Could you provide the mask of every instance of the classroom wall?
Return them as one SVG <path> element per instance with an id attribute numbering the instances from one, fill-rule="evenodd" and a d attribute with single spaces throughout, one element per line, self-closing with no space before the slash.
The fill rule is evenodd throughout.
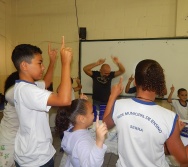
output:
<path id="1" fill-rule="evenodd" d="M 12 50 L 17 44 L 24 43 L 30 43 L 39 46 L 43 51 L 44 63 L 47 68 L 48 61 L 47 46 L 50 41 L 55 48 L 60 48 L 61 36 L 64 35 L 68 46 L 73 47 L 74 54 L 71 76 L 76 78 L 78 74 L 79 38 L 78 33 L 78 26 L 87 28 L 87 40 L 98 39 L 146 38 L 187 36 L 188 32 L 187 27 L 187 12 L 188 4 L 187 0 L 115 0 L 105 0 L 101 1 L 95 0 L 53 0 L 55 1 L 47 0 L 0 0 L 0 51 L 1 60 L 0 61 L 0 92 L 3 92 L 3 86 L 5 77 L 15 70 L 11 61 L 11 54 Z M 61 66 L 60 61 L 60 57 L 58 57 L 54 78 L 54 89 L 58 86 L 60 79 L 60 70 Z M 75 3 L 76 1 L 77 11 L 75 8 Z"/>
<path id="2" fill-rule="evenodd" d="M 12 31 L 13 27 L 12 26 L 11 5 L 11 0 L 0 0 L 0 92 L 1 94 L 4 90 L 4 82 L 8 74 L 10 74 L 14 69 L 14 68 L 11 61 L 11 52 L 14 45 L 12 43 L 12 37 L 13 39 Z"/>
<path id="3" fill-rule="evenodd" d="M 0 84 L 1 90 L 0 92 L 2 92 L 4 77 L 5 78 L 6 71 L 5 60 L 5 35 L 6 37 L 5 32 L 5 3 L 4 1 L 0 1 L 0 58 L 1 56 L 0 63 L 0 76 L 1 76 L 0 80 Z"/>
<path id="4" fill-rule="evenodd" d="M 177 8 L 176 27 L 176 36 L 188 36 L 188 1 L 186 0 L 177 0 L 177 6 L 176 4 Z"/>

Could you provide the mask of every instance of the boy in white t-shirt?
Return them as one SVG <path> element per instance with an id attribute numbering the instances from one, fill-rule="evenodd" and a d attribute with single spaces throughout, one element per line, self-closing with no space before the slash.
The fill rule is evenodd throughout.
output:
<path id="1" fill-rule="evenodd" d="M 187 97 L 187 90 L 183 88 L 178 89 L 177 94 L 179 98 L 180 99 L 175 100 L 177 99 L 172 99 L 172 96 L 174 92 L 175 88 L 172 84 L 170 95 L 169 93 L 169 95 L 167 101 L 169 103 L 173 106 L 175 111 L 180 117 L 180 119 L 184 120 L 188 120 L 188 112 Z"/>
<path id="2" fill-rule="evenodd" d="M 139 62 L 136 67 L 135 74 L 135 83 L 137 90 L 137 97 L 129 99 L 124 99 L 116 100 L 117 96 L 122 92 L 122 78 L 118 84 L 112 87 L 111 93 L 104 115 L 103 120 L 107 125 L 109 129 L 116 125 L 117 132 L 118 138 L 118 152 L 119 158 L 117 162 L 116 167 L 147 167 L 170 167 L 165 159 L 165 154 L 164 145 L 172 156 L 173 155 L 180 164 L 188 164 L 188 147 L 184 146 L 180 138 L 180 129 L 178 119 L 178 115 L 173 112 L 158 105 L 154 102 L 156 95 L 162 95 L 166 88 L 164 72 L 162 68 L 159 63 L 154 60 L 147 59 Z"/>
<path id="3" fill-rule="evenodd" d="M 14 89 L 15 81 L 20 79 L 19 78 L 19 74 L 17 70 L 7 77 L 4 88 L 4 93 L 6 101 L 5 109 L 3 111 L 3 117 L 0 123 L 0 167 L 11 167 L 15 166 L 14 157 L 15 138 L 19 127 L 19 119 L 18 121 L 16 110 L 14 106 Z M 39 87 L 41 87 L 41 89 L 44 89 L 44 84 L 46 89 L 48 89 L 52 82 L 53 78 L 53 74 L 57 56 L 57 50 L 55 49 L 51 49 L 51 45 L 49 43 L 48 48 L 48 53 L 50 62 L 46 73 L 44 76 L 43 80 L 37 81 L 34 83 Z"/>
<path id="4" fill-rule="evenodd" d="M 61 55 L 61 62 L 62 66 L 61 73 L 61 81 L 58 93 L 56 94 L 44 89 L 38 88 L 34 81 L 40 80 L 44 71 L 43 61 L 42 56 L 42 51 L 38 47 L 28 44 L 21 44 L 15 47 L 12 53 L 12 60 L 15 66 L 19 73 L 20 80 L 16 81 L 14 92 L 14 102 L 20 125 L 15 141 L 15 162 L 17 167 L 37 167 L 41 166 L 46 167 L 54 167 L 54 162 L 53 157 L 55 153 L 55 149 L 52 145 L 52 137 L 49 125 L 47 113 L 51 106 L 66 106 L 71 104 L 71 93 L 70 70 L 70 66 L 72 58 L 72 52 L 71 48 L 65 47 L 64 41 L 64 37 L 63 37 L 61 49 L 60 53 Z"/>

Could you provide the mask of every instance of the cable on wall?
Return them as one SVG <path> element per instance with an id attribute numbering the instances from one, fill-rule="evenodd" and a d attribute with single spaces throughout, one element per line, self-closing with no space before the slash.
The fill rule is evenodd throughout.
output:
<path id="1" fill-rule="evenodd" d="M 75 5 L 76 15 L 77 25 L 78 35 L 79 37 L 79 29 L 78 18 L 77 9 L 77 5 L 76 0 L 75 1 Z"/>

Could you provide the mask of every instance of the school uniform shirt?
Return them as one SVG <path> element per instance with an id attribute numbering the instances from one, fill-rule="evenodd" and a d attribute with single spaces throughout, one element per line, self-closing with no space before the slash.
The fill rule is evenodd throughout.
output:
<path id="1" fill-rule="evenodd" d="M 180 102 L 179 100 L 172 100 L 172 103 L 170 103 L 174 108 L 175 112 L 179 115 L 181 119 L 186 120 L 188 120 L 188 106 L 186 102 L 186 106 L 183 106 Z"/>
<path id="2" fill-rule="evenodd" d="M 43 81 L 43 89 L 40 88 L 35 84 L 20 80 L 17 80 L 15 85 L 14 94 L 14 102 L 16 110 L 20 124 L 16 137 L 15 142 L 15 153 L 14 157 L 16 162 L 23 167 L 37 167 L 41 166 L 45 164 L 52 158 L 55 153 L 55 149 L 52 145 L 52 137 L 49 125 L 48 112 L 51 106 L 47 106 L 47 102 L 51 92 L 45 89 L 45 85 Z"/>
<path id="3" fill-rule="evenodd" d="M 178 115 L 173 112 L 155 104 L 154 102 L 147 102 L 134 98 L 131 99 L 125 99 L 117 100 L 115 103 L 112 117 L 116 126 L 118 137 L 118 152 L 119 158 L 117 162 L 117 167 L 169 167 L 169 166 L 165 159 L 164 148 L 164 143 L 170 136 L 173 132 Z"/>
<path id="4" fill-rule="evenodd" d="M 17 131 L 19 126 L 19 122 L 18 119 L 14 105 L 14 85 L 7 90 L 5 94 L 5 98 L 7 102 L 6 106 L 5 104 L 5 108 L 3 111 L 3 117 L 0 124 L 0 167 L 10 167 L 14 165 L 14 157 L 13 159 L 14 151 L 14 144 Z"/>
<path id="5" fill-rule="evenodd" d="M 95 140 L 92 137 L 89 131 L 85 129 L 81 129 L 83 130 L 77 130 L 73 132 L 66 131 L 65 130 L 63 139 L 61 143 L 61 146 L 66 153 L 67 154 L 67 158 L 65 167 L 101 167 L 103 163 L 104 159 L 105 151 L 106 153 L 107 146 L 103 144 L 103 148 L 99 148 L 96 144 Z"/>
<path id="6" fill-rule="evenodd" d="M 3 142 L 5 144 L 14 144 L 14 140 L 19 126 L 19 122 L 18 119 L 14 105 L 14 86 L 7 90 L 5 94 L 5 98 L 7 102 L 7 103 L 3 112 L 3 117 L 0 124 L 0 142 Z"/>

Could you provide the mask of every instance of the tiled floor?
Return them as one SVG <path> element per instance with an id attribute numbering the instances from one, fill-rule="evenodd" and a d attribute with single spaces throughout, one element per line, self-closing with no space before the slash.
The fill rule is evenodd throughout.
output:
<path id="1" fill-rule="evenodd" d="M 53 133 L 52 132 L 53 136 L 53 144 L 56 150 L 55 161 L 55 167 L 59 167 L 63 155 L 59 150 L 60 148 L 60 142 L 61 144 L 60 138 Z M 117 161 L 118 157 L 117 155 L 110 153 L 106 153 L 104 160 L 104 162 L 103 167 L 114 167 L 117 165 L 115 165 Z M 61 167 L 64 167 L 62 165 Z"/>

